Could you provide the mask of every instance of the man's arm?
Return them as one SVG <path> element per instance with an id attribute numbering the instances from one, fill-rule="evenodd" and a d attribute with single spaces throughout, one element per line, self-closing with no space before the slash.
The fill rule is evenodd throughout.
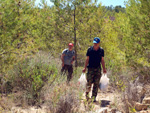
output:
<path id="1" fill-rule="evenodd" d="M 64 66 L 64 58 L 65 54 L 63 54 L 61 55 L 62 67 Z"/>
<path id="2" fill-rule="evenodd" d="M 84 66 L 83 72 L 85 72 L 88 64 L 89 62 L 89 56 L 87 56 L 85 63 L 85 68 Z"/>
<path id="3" fill-rule="evenodd" d="M 75 59 L 75 56 L 73 56 L 71 63 L 72 65 Z"/>
<path id="4" fill-rule="evenodd" d="M 103 73 L 107 73 L 106 72 L 105 64 L 104 57 L 102 57 L 101 62 L 103 69 Z"/>

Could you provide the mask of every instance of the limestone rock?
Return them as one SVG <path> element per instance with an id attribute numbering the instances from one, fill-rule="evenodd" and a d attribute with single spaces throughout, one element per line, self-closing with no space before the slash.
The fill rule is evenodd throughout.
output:
<path id="1" fill-rule="evenodd" d="M 135 104 L 135 108 L 137 111 L 146 110 L 147 110 L 147 105 L 136 102 Z"/>
<path id="2" fill-rule="evenodd" d="M 144 110 L 146 111 L 143 110 L 138 113 L 150 113 L 150 110 Z"/>
<path id="3" fill-rule="evenodd" d="M 111 110 L 111 113 L 116 113 L 117 110 L 115 108 Z"/>
<path id="4" fill-rule="evenodd" d="M 108 110 L 105 108 L 97 110 L 96 109 L 96 113 L 108 113 Z"/>
<path id="5" fill-rule="evenodd" d="M 108 113 L 106 108 L 103 113 Z"/>
<path id="6" fill-rule="evenodd" d="M 150 104 L 150 97 L 146 97 L 148 98 L 144 98 L 143 101 L 144 104 Z"/>
<path id="7" fill-rule="evenodd" d="M 143 110 L 138 113 L 147 113 L 147 111 L 143 111 Z"/>

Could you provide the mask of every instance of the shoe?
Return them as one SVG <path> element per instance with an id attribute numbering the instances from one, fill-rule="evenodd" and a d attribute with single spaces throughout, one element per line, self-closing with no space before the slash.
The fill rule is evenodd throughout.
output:
<path id="1" fill-rule="evenodd" d="M 90 98 L 89 97 L 89 93 L 87 91 L 86 93 L 85 97 L 86 95 L 86 99 L 88 102 Z"/>
<path id="2" fill-rule="evenodd" d="M 96 102 L 96 98 L 97 97 L 93 96 L 90 98 L 94 101 L 92 102 Z"/>
<path id="3" fill-rule="evenodd" d="M 90 101 L 90 98 L 88 97 L 85 98 L 87 99 L 85 100 Z"/>
<path id="4" fill-rule="evenodd" d="M 93 102 L 96 102 L 96 100 L 95 98 Z"/>

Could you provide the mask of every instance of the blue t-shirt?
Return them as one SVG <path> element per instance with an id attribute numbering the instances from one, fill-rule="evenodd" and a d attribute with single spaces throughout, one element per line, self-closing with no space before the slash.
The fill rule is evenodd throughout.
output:
<path id="1" fill-rule="evenodd" d="M 100 65 L 102 57 L 104 57 L 104 50 L 100 47 L 97 51 L 93 49 L 95 48 L 93 46 L 91 47 L 87 50 L 87 52 L 86 56 L 89 56 L 89 62 L 88 67 L 91 68 L 96 68 L 100 67 L 101 69 L 101 65 Z"/>
<path id="2" fill-rule="evenodd" d="M 72 59 L 73 61 L 73 56 L 75 56 L 75 51 L 74 50 L 70 51 L 68 50 L 70 49 L 64 49 L 62 53 L 63 55 L 64 53 L 64 64 L 69 65 L 71 65 Z"/>

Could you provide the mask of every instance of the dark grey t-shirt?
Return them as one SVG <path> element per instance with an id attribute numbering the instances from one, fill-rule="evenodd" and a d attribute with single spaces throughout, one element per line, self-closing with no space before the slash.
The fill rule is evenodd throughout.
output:
<path id="1" fill-rule="evenodd" d="M 64 64 L 69 65 L 71 65 L 71 62 L 73 58 L 74 55 L 75 57 L 75 51 L 74 50 L 70 51 L 68 50 L 70 49 L 64 49 L 62 53 L 62 54 L 66 55 L 64 57 Z"/>

